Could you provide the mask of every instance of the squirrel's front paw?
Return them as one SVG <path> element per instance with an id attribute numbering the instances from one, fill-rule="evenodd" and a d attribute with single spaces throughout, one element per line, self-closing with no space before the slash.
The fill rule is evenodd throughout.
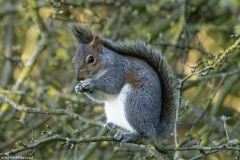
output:
<path id="1" fill-rule="evenodd" d="M 83 92 L 83 87 L 82 89 L 81 83 L 77 84 L 75 87 L 75 91 L 78 93 Z"/>
<path id="2" fill-rule="evenodd" d="M 76 85 L 75 90 L 77 93 L 91 91 L 91 84 L 92 84 L 90 79 L 88 79 L 84 81 L 83 82 Z"/>

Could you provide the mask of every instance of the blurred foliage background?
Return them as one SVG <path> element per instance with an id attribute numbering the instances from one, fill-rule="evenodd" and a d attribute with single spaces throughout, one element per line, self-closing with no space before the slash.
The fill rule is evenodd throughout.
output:
<path id="1" fill-rule="evenodd" d="M 75 51 L 73 39 L 67 30 L 67 23 L 73 21 L 90 25 L 94 30 L 115 41 L 132 40 L 143 40 L 153 45 L 164 53 L 176 74 L 176 78 L 183 78 L 190 74 L 193 69 L 188 66 L 193 66 L 202 59 L 214 59 L 219 52 L 232 45 L 238 37 L 240 32 L 240 5 L 239 0 L 196 0 L 192 1 L 184 0 L 121 0 L 117 1 L 111 0 L 91 0 L 87 1 L 81 0 L 0 0 L 0 16 L 1 20 L 0 27 L 0 92 L 23 107 L 51 109 L 66 109 L 90 119 L 105 121 L 104 111 L 102 106 L 91 101 L 83 95 L 75 93 L 74 88 L 77 82 L 75 78 L 71 61 Z M 195 75 L 185 82 L 182 91 L 182 110 L 187 110 L 180 116 L 179 135 L 181 147 L 196 145 L 198 134 L 202 139 L 201 146 L 218 146 L 227 142 L 223 122 L 218 118 L 222 115 L 231 116 L 231 120 L 227 121 L 230 139 L 239 139 L 240 127 L 240 71 L 240 49 L 231 52 L 223 66 L 219 69 L 212 71 L 205 77 Z M 89 125 L 66 115 L 31 114 L 17 110 L 0 99 L 0 153 L 4 153 L 13 149 L 23 147 L 15 143 L 19 141 L 25 144 L 29 144 L 32 137 L 37 140 L 41 140 L 49 136 L 40 134 L 43 131 L 53 130 L 62 137 L 85 138 L 109 135 L 113 136 L 115 134 L 97 125 Z M 38 147 L 34 152 L 34 159 L 139 159 L 147 154 L 138 149 L 125 146 L 119 147 L 117 143 L 104 142 L 81 143 L 72 150 L 60 142 L 48 142 Z M 206 159 L 234 159 L 239 153 L 232 151 L 222 151 L 222 152 L 209 155 Z M 180 153 L 184 159 L 189 159 L 202 153 L 198 151 L 184 151 Z M 34 150 L 26 150 L 16 155 L 29 156 Z M 200 70 L 206 66 L 201 65 L 196 70 Z M 185 105 L 188 100 L 189 106 Z M 173 155 L 174 151 L 169 153 Z"/>

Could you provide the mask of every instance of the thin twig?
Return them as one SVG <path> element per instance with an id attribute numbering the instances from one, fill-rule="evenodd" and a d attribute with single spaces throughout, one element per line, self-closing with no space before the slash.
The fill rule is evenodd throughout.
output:
<path id="1" fill-rule="evenodd" d="M 88 119 L 68 110 L 60 109 L 47 109 L 39 108 L 23 107 L 19 105 L 4 95 L 2 94 L 0 94 L 0 98 L 2 98 L 5 102 L 9 104 L 13 107 L 20 111 L 30 113 L 38 113 L 50 115 L 50 114 L 59 115 L 67 115 L 77 120 L 79 120 L 85 123 L 89 124 L 98 125 L 104 127 L 105 125 L 106 124 L 100 121 L 99 121 Z"/>
<path id="2" fill-rule="evenodd" d="M 200 75 L 202 73 L 212 69 L 212 67 L 210 66 L 207 67 L 197 72 L 192 72 L 192 73 L 181 80 L 179 80 L 178 90 L 179 89 L 178 93 L 179 95 L 178 94 L 179 99 L 178 104 L 176 110 L 175 124 L 174 127 L 174 137 L 175 147 L 177 147 L 178 149 L 179 145 L 178 138 L 177 129 L 177 125 L 179 117 L 179 111 L 181 106 L 182 94 L 181 90 L 182 90 L 183 83 L 192 76 L 197 74 Z"/>

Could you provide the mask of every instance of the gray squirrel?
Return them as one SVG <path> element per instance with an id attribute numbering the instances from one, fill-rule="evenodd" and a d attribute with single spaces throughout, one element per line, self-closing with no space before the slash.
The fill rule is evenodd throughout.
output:
<path id="1" fill-rule="evenodd" d="M 120 145 L 127 142 L 137 140 L 144 137 L 149 137 L 156 141 L 162 142 L 168 138 L 172 133 L 175 120 L 176 100 L 177 100 L 175 83 L 173 77 L 173 73 L 164 56 L 157 50 L 143 42 L 133 42 L 127 41 L 120 43 L 116 43 L 96 33 L 88 26 L 75 23 L 69 23 L 68 28 L 75 40 L 76 51 L 72 61 L 75 69 L 76 79 L 81 82 L 74 88 L 76 92 L 84 93 L 90 98 L 105 105 L 105 112 L 107 120 L 107 126 L 111 129 L 118 126 L 130 131 L 126 133 L 118 131 L 114 138 L 119 141 L 121 141 Z"/>

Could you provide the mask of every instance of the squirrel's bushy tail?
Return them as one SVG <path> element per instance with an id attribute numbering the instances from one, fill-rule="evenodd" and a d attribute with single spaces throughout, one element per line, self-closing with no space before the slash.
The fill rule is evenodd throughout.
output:
<path id="1" fill-rule="evenodd" d="M 88 43 L 92 42 L 93 38 L 96 36 L 98 36 L 103 46 L 119 54 L 124 55 L 132 56 L 141 59 L 149 64 L 157 73 L 160 79 L 161 83 L 163 97 L 162 106 L 162 110 L 160 120 L 161 120 L 160 127 L 160 135 L 159 135 L 161 139 L 169 137 L 173 129 L 175 118 L 176 102 L 177 98 L 176 94 L 177 92 L 172 70 L 171 69 L 161 52 L 155 49 L 151 46 L 142 42 L 133 42 L 127 41 L 119 43 L 115 43 L 108 39 L 103 37 L 95 32 L 88 26 L 75 23 L 70 23 L 68 26 L 69 31 L 74 37 L 76 42 L 80 44 L 83 43 Z"/>

